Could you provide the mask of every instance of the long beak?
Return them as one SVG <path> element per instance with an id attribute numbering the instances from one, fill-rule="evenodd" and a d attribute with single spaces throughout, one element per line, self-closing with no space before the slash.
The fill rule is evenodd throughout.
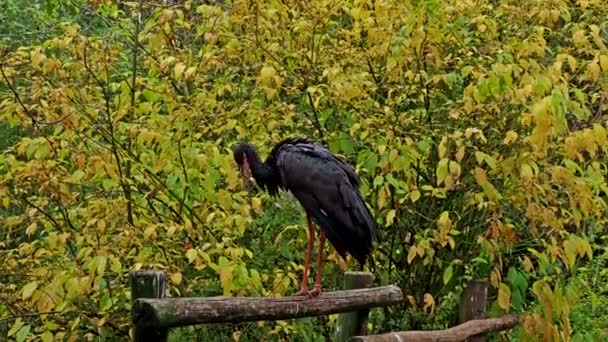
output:
<path id="1" fill-rule="evenodd" d="M 244 178 L 244 186 L 247 191 L 250 192 L 253 190 L 253 184 L 251 180 L 252 176 L 252 175 L 249 164 L 246 158 L 245 157 L 242 169 L 242 174 Z"/>

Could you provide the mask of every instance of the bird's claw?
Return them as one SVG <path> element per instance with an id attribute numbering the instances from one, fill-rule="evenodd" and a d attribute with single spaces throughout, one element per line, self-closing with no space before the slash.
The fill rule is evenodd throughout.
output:
<path id="1" fill-rule="evenodd" d="M 300 289 L 297 293 L 293 294 L 296 296 L 307 296 L 309 299 L 312 298 L 319 296 L 321 293 L 322 292 L 320 287 L 316 287 L 312 290 L 307 289 L 309 288 L 304 288 Z"/>
<path id="2" fill-rule="evenodd" d="M 311 298 L 319 296 L 321 293 L 322 292 L 320 287 L 316 287 L 311 291 L 309 293 L 309 298 Z"/>

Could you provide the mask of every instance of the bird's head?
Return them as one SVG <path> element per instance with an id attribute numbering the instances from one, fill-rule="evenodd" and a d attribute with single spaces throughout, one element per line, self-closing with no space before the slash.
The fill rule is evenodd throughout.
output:
<path id="1" fill-rule="evenodd" d="M 252 177 L 251 166 L 250 168 L 251 162 L 257 158 L 257 152 L 256 148 L 252 144 L 246 143 L 239 143 L 234 147 L 233 152 L 233 157 L 238 167 L 241 174 L 245 179 L 245 188 L 249 190 L 251 187 L 251 183 L 250 178 Z"/>

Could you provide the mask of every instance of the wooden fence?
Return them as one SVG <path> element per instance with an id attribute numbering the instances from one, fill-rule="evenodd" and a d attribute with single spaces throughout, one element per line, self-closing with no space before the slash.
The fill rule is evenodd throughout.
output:
<path id="1" fill-rule="evenodd" d="M 373 274 L 365 272 L 345 272 L 345 290 L 332 292 L 323 292 L 321 296 L 311 299 L 301 296 L 258 298 L 228 297 L 194 298 L 165 298 L 166 280 L 166 271 L 148 270 L 139 270 L 130 273 L 132 296 L 132 320 L 134 327 L 134 338 L 136 342 L 144 341 L 165 342 L 170 328 L 208 323 L 226 323 L 249 322 L 264 320 L 282 320 L 294 318 L 340 314 L 333 339 L 338 342 L 355 341 L 384 342 L 393 341 L 441 341 L 448 342 L 457 341 L 482 342 L 486 333 L 510 329 L 519 323 L 516 315 L 507 315 L 496 318 L 484 318 L 487 299 L 487 282 L 483 281 L 472 282 L 465 290 L 461 298 L 459 317 L 460 325 L 445 330 L 392 332 L 384 334 L 367 336 L 367 316 L 370 308 L 387 306 L 402 303 L 403 299 L 402 291 L 395 285 L 372 287 Z"/>

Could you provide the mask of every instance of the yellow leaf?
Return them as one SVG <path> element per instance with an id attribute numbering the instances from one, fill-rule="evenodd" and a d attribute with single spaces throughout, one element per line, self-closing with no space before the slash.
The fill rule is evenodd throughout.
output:
<path id="1" fill-rule="evenodd" d="M 449 212 L 447 211 L 445 211 L 441 213 L 439 218 L 437 222 L 439 227 L 450 227 L 452 223 L 449 216 Z"/>
<path id="2" fill-rule="evenodd" d="M 38 66 L 47 58 L 46 55 L 45 55 L 38 50 L 34 50 L 31 54 L 31 55 L 30 59 L 33 67 L 37 67 Z"/>
<path id="3" fill-rule="evenodd" d="M 458 150 L 456 154 L 456 160 L 459 162 L 461 162 L 465 154 L 465 146 L 461 146 Z"/>
<path id="4" fill-rule="evenodd" d="M 417 303 L 415 297 L 411 295 L 408 295 L 406 296 L 409 302 L 412 306 L 416 307 Z"/>
<path id="5" fill-rule="evenodd" d="M 567 137 L 564 142 L 564 150 L 567 156 L 572 159 L 576 158 L 576 157 L 578 153 L 578 145 L 575 137 Z"/>
<path id="6" fill-rule="evenodd" d="M 210 224 L 212 222 L 216 215 L 216 212 L 213 212 L 209 214 L 205 220 L 206 225 L 207 224 Z"/>
<path id="7" fill-rule="evenodd" d="M 226 266 L 221 268 L 219 273 L 221 286 L 223 290 L 223 295 L 226 296 L 230 295 L 232 290 L 233 280 L 233 267 L 231 266 Z"/>
<path id="8" fill-rule="evenodd" d="M 154 226 L 148 227 L 150 228 L 145 229 L 143 235 L 144 239 L 148 239 L 151 237 L 155 237 L 156 235 L 156 227 Z"/>
<path id="9" fill-rule="evenodd" d="M 111 271 L 115 273 L 119 273 L 122 272 L 122 266 L 120 260 L 116 257 L 113 256 L 109 258 L 111 262 L 110 267 Z"/>
<path id="10" fill-rule="evenodd" d="M 97 222 L 97 227 L 99 231 L 100 234 L 104 234 L 106 229 L 106 224 L 105 220 L 102 219 Z"/>
<path id="11" fill-rule="evenodd" d="M 423 309 L 424 310 L 430 309 L 431 314 L 434 310 L 435 302 L 431 294 L 427 293 L 425 293 L 423 297 L 424 304 Z"/>
<path id="12" fill-rule="evenodd" d="M 440 158 L 444 158 L 447 152 L 447 143 L 448 141 L 446 136 L 444 136 L 441 141 L 438 147 L 438 157 Z"/>
<path id="13" fill-rule="evenodd" d="M 407 258 L 408 265 L 409 263 L 410 265 L 416 256 L 416 249 L 417 249 L 415 245 L 413 245 L 409 250 Z"/>
<path id="14" fill-rule="evenodd" d="M 417 188 L 409 193 L 409 198 L 410 196 L 411 201 L 415 203 L 421 196 L 421 194 L 419 190 Z"/>
<path id="15" fill-rule="evenodd" d="M 396 213 L 396 210 L 394 209 L 390 209 L 386 217 L 386 225 L 387 227 L 393 224 Z"/>
<path id="16" fill-rule="evenodd" d="M 498 286 L 498 285 L 500 281 L 500 273 L 495 269 L 494 268 L 491 272 L 490 277 L 490 284 L 495 287 Z"/>
<path id="17" fill-rule="evenodd" d="M 257 213 L 261 213 L 262 211 L 262 202 L 260 198 L 254 197 L 250 200 L 252 200 L 252 206 L 255 212 Z"/>
<path id="18" fill-rule="evenodd" d="M 194 67 L 190 67 L 185 71 L 184 76 L 185 79 L 190 79 L 192 75 L 194 75 L 196 71 L 196 68 Z"/>
<path id="19" fill-rule="evenodd" d="M 37 281 L 32 281 L 28 283 L 22 288 L 22 299 L 25 300 L 32 296 L 33 292 L 35 291 L 38 286 L 39 282 Z"/>
<path id="20" fill-rule="evenodd" d="M 382 209 L 385 206 L 386 202 L 387 195 L 385 187 L 381 187 L 378 194 L 378 199 L 377 203 L 378 205 L 378 209 Z"/>
<path id="21" fill-rule="evenodd" d="M 181 77 L 183 74 L 186 67 L 184 63 L 180 62 L 178 62 L 174 67 L 174 74 L 176 79 L 181 79 Z"/>
<path id="22" fill-rule="evenodd" d="M 474 170 L 474 176 L 478 184 L 482 186 L 486 184 L 488 182 L 487 179 L 486 172 L 482 169 L 478 167 L 477 166 Z"/>
<path id="23" fill-rule="evenodd" d="M 587 43 L 587 41 L 584 30 L 578 30 L 573 34 L 572 41 L 575 45 L 579 46 L 583 45 Z"/>
<path id="24" fill-rule="evenodd" d="M 261 69 L 259 78 L 261 82 L 261 83 L 265 84 L 268 82 L 276 75 L 276 71 L 274 67 L 270 66 L 265 66 Z"/>
<path id="25" fill-rule="evenodd" d="M 171 280 L 174 284 L 179 285 L 181 283 L 182 279 L 182 274 L 179 272 L 174 272 L 170 277 Z"/>
<path id="26" fill-rule="evenodd" d="M 503 139 L 502 143 L 506 145 L 507 145 L 517 140 L 518 136 L 517 132 L 511 130 L 506 133 L 506 137 Z"/>
<path id="27" fill-rule="evenodd" d="M 196 249 L 190 249 L 186 252 L 186 256 L 189 262 L 192 263 L 197 257 L 198 253 L 197 253 Z"/>
<path id="28" fill-rule="evenodd" d="M 601 68 L 604 72 L 608 72 L 608 56 L 606 55 L 600 55 L 599 58 L 599 63 L 601 67 Z"/>
<path id="29" fill-rule="evenodd" d="M 608 133 L 604 127 L 600 124 L 599 123 L 595 123 L 593 127 L 593 132 L 595 136 L 596 143 L 601 146 L 605 146 L 607 144 L 608 140 Z"/>
<path id="30" fill-rule="evenodd" d="M 520 176 L 525 179 L 527 180 L 531 180 L 533 177 L 533 171 L 530 165 L 526 163 L 521 165 Z"/>
<path id="31" fill-rule="evenodd" d="M 177 225 L 170 225 L 172 226 L 168 227 L 167 231 L 166 236 L 169 237 L 173 236 L 175 232 L 177 229 Z"/>
<path id="32" fill-rule="evenodd" d="M 588 68 L 589 74 L 591 78 L 593 81 L 597 81 L 599 79 L 600 73 L 600 67 L 597 62 L 592 62 L 588 64 Z"/>
<path id="33" fill-rule="evenodd" d="M 577 62 L 575 58 L 572 56 L 568 55 L 567 57 L 567 61 L 571 71 L 575 71 L 577 66 Z"/>
<path id="34" fill-rule="evenodd" d="M 454 176 L 457 180 L 460 177 L 461 173 L 461 167 L 459 163 L 452 161 L 450 161 L 449 164 L 449 170 L 450 174 Z"/>
<path id="35" fill-rule="evenodd" d="M 524 270 L 525 268 L 526 272 L 531 272 L 534 268 L 534 266 L 531 260 L 526 256 L 525 255 L 523 262 Z"/>
<path id="36" fill-rule="evenodd" d="M 32 222 L 26 229 L 26 235 L 29 236 L 30 236 L 36 233 L 37 229 L 37 224 L 36 222 Z"/>
<path id="37" fill-rule="evenodd" d="M 501 308 L 507 312 L 509 312 L 511 296 L 511 291 L 507 284 L 501 283 L 500 284 L 498 294 L 498 303 Z"/>

